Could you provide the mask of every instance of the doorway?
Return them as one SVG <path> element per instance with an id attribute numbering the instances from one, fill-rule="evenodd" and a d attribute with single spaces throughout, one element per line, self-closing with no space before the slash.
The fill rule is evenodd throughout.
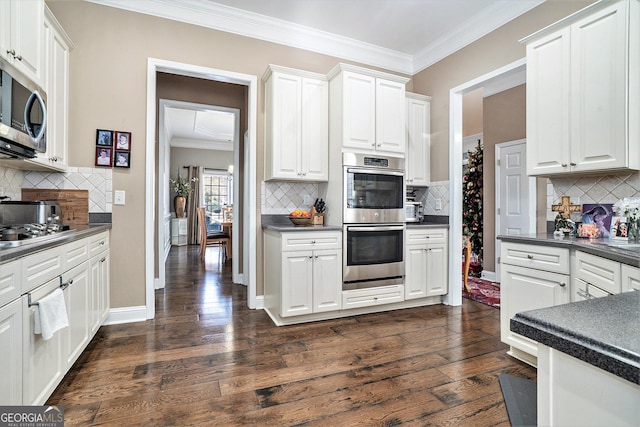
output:
<path id="1" fill-rule="evenodd" d="M 522 74 L 526 67 L 526 59 L 523 58 L 505 66 L 456 87 L 450 90 L 449 115 L 449 159 L 451 159 L 449 167 L 449 182 L 450 194 L 449 219 L 449 292 L 443 299 L 444 303 L 450 305 L 462 305 L 462 272 L 460 266 L 460 259 L 462 252 L 462 178 L 463 174 L 462 153 L 463 142 L 462 111 L 462 99 L 464 94 L 472 91 L 504 80 L 507 81 L 515 76 Z"/>
<path id="2" fill-rule="evenodd" d="M 155 301 L 154 294 L 156 278 L 155 267 L 156 260 L 163 256 L 161 246 L 156 249 L 158 230 L 156 224 L 164 222 L 157 216 L 159 200 L 157 189 L 166 185 L 164 177 L 155 173 L 159 160 L 156 155 L 156 75 L 160 72 L 243 85 L 248 87 L 248 114 L 247 131 L 245 135 L 245 157 L 242 165 L 236 165 L 235 170 L 240 166 L 244 168 L 244 181 L 243 190 L 246 203 L 243 210 L 243 263 L 243 282 L 248 287 L 247 296 L 249 308 L 258 308 L 256 290 L 256 246 L 249 243 L 257 240 L 256 216 L 248 214 L 257 212 L 256 177 L 257 92 L 257 77 L 250 75 L 152 58 L 148 58 L 147 71 L 147 107 L 146 130 L 146 151 L 145 214 L 147 218 L 156 218 L 156 221 L 145 221 L 145 300 L 147 319 L 155 318 Z"/>

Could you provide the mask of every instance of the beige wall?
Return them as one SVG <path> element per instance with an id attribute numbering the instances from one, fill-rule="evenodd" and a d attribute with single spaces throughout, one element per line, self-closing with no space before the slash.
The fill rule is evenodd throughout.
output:
<path id="1" fill-rule="evenodd" d="M 495 148 L 497 144 L 526 138 L 526 85 L 521 85 L 488 97 L 484 98 L 483 141 L 484 148 L 483 155 L 483 251 L 484 258 L 482 267 L 486 270 L 495 272 L 495 214 L 496 210 L 495 199 Z"/>
<path id="2" fill-rule="evenodd" d="M 340 60 L 328 56 L 190 25 L 81 1 L 49 1 L 48 5 L 75 44 L 70 60 L 69 163 L 74 166 L 93 166 L 95 128 L 102 128 L 132 131 L 132 163 L 130 169 L 113 169 L 113 190 L 126 190 L 126 205 L 113 207 L 112 250 L 112 281 L 111 302 L 112 308 L 145 305 L 144 229 L 146 221 L 155 221 L 155 218 L 145 218 L 145 198 L 153 196 L 145 194 L 146 83 L 148 57 L 214 68 L 261 77 L 270 63 L 326 74 Z M 264 127 L 263 84 L 258 78 L 257 180 L 256 187 L 263 178 L 263 131 Z M 258 294 L 262 293 L 260 251 L 258 253 Z M 258 232 L 257 248 L 261 249 L 261 236 Z"/>
<path id="3" fill-rule="evenodd" d="M 525 57 L 525 46 L 517 42 L 522 38 L 584 7 L 594 1 L 570 1 L 552 0 L 544 3 L 518 18 L 488 34 L 482 38 L 415 75 L 413 79 L 413 92 L 432 95 L 431 110 L 431 180 L 436 181 L 448 180 L 449 124 L 449 94 L 451 89 L 520 59 Z"/>
<path id="4" fill-rule="evenodd" d="M 472 135 L 481 134 L 483 131 L 483 88 L 480 88 L 463 95 L 462 100 L 462 136 L 465 137 Z"/>

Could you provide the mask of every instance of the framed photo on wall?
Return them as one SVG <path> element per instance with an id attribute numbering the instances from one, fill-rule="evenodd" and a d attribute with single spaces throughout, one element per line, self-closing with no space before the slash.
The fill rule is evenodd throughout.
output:
<path id="1" fill-rule="evenodd" d="M 115 150 L 122 150 L 131 151 L 131 132 L 127 132 L 115 131 Z"/>
<path id="2" fill-rule="evenodd" d="M 96 145 L 101 146 L 112 146 L 113 144 L 113 131 L 109 130 L 99 129 L 97 129 L 96 141 Z"/>
<path id="3" fill-rule="evenodd" d="M 130 159 L 131 151 L 117 150 L 115 152 L 114 158 L 114 162 L 113 166 L 115 167 L 128 168 L 130 167 Z"/>
<path id="4" fill-rule="evenodd" d="M 111 167 L 112 159 L 112 148 L 110 147 L 96 146 L 95 165 L 98 166 L 104 166 Z"/>

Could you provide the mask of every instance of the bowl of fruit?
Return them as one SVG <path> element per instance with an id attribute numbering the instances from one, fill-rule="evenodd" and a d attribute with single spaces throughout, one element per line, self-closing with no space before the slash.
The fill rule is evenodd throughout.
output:
<path id="1" fill-rule="evenodd" d="M 306 225 L 310 224 L 312 218 L 311 213 L 305 210 L 297 209 L 289 214 L 289 218 L 292 223 L 296 225 Z"/>

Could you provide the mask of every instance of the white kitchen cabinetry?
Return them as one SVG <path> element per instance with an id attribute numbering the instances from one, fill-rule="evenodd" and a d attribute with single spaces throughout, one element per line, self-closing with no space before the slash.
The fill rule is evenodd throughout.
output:
<path id="1" fill-rule="evenodd" d="M 9 303 L 4 306 L 0 305 L 0 378 L 2 378 L 2 386 L 0 386 L 0 405 L 22 405 L 22 382 L 23 362 L 22 327 L 23 316 L 22 307 L 22 301 L 18 298 Z"/>
<path id="2" fill-rule="evenodd" d="M 519 312 L 554 306 L 570 302 L 570 274 L 571 270 L 569 249 L 507 242 L 503 242 L 501 246 L 501 307 L 500 311 L 501 329 L 501 340 L 512 347 L 508 353 L 517 358 L 535 366 L 537 351 L 537 342 L 510 331 L 510 319 Z"/>
<path id="3" fill-rule="evenodd" d="M 340 63 L 329 73 L 330 87 L 330 107 L 331 123 L 330 138 L 333 144 L 355 151 L 367 153 L 380 152 L 404 156 L 406 145 L 405 119 L 406 111 L 405 85 L 408 79 L 406 78 Z"/>
<path id="4" fill-rule="evenodd" d="M 624 264 L 621 264 L 621 288 L 622 292 L 636 291 L 640 291 L 640 268 L 639 268 Z"/>
<path id="5" fill-rule="evenodd" d="M 43 405 L 94 335 L 108 314 L 109 293 L 109 231 L 104 232 L 37 252 L 0 265 L 0 373 L 5 380 L 0 385 L 0 405 Z M 40 335 L 33 332 L 33 316 L 36 308 L 32 305 L 58 288 L 62 288 L 70 326 L 55 333 L 52 338 L 46 341 Z M 11 295 L 12 300 L 6 304 L 6 295 Z"/>
<path id="6" fill-rule="evenodd" d="M 42 86 L 43 63 L 43 37 L 44 1 L 40 0 L 1 0 L 0 5 L 0 56 L 37 84 Z"/>
<path id="7" fill-rule="evenodd" d="M 341 310 L 342 274 L 342 244 L 341 233 L 337 231 L 319 231 L 315 232 L 265 232 L 265 308 L 273 315 L 284 318 L 292 316 Z"/>
<path id="8" fill-rule="evenodd" d="M 636 0 L 623 0 L 615 2 L 598 2 L 559 22 L 524 39 L 527 44 L 527 170 L 529 175 L 552 175 L 570 172 L 635 169 L 640 169 L 640 124 L 637 119 L 640 113 L 640 2 Z"/>
<path id="9" fill-rule="evenodd" d="M 406 184 L 409 186 L 428 186 L 430 182 L 430 103 L 431 97 L 407 92 L 407 123 L 406 174 Z"/>
<path id="10" fill-rule="evenodd" d="M 89 243 L 90 268 L 91 272 L 91 286 L 92 288 L 91 295 L 89 321 L 90 327 L 90 332 L 92 336 L 107 318 L 110 304 L 110 265 L 109 236 L 109 232 L 103 232 L 90 238 Z"/>
<path id="11" fill-rule="evenodd" d="M 406 265 L 404 298 L 407 300 L 447 294 L 448 290 L 448 259 L 447 228 L 428 229 L 424 228 L 406 229 L 405 265 Z"/>
<path id="12" fill-rule="evenodd" d="M 47 149 L 45 153 L 39 153 L 35 159 L 26 160 L 26 162 L 48 169 L 65 172 L 68 168 L 67 152 L 68 140 L 68 113 L 69 93 L 68 89 L 69 71 L 69 57 L 73 44 L 49 9 L 45 6 L 44 35 L 44 80 L 47 97 Z"/>
<path id="13" fill-rule="evenodd" d="M 572 276 L 572 289 L 571 302 L 607 296 L 613 294 L 617 294 L 621 292 L 621 264 L 617 262 L 579 251 L 576 251 L 574 255 L 574 264 Z"/>
<path id="14" fill-rule="evenodd" d="M 263 77 L 266 89 L 266 131 L 265 180 L 274 179 L 304 181 L 328 181 L 328 84 L 325 76 L 318 74 L 271 65 Z"/>
<path id="15" fill-rule="evenodd" d="M 183 246 L 187 244 L 188 218 L 175 218 L 171 220 L 171 244 L 177 246 Z"/>
<path id="16" fill-rule="evenodd" d="M 342 304 L 344 309 L 350 309 L 374 306 L 400 302 L 404 300 L 404 286 L 400 285 L 388 285 L 390 286 L 385 286 L 344 291 L 342 297 Z"/>

